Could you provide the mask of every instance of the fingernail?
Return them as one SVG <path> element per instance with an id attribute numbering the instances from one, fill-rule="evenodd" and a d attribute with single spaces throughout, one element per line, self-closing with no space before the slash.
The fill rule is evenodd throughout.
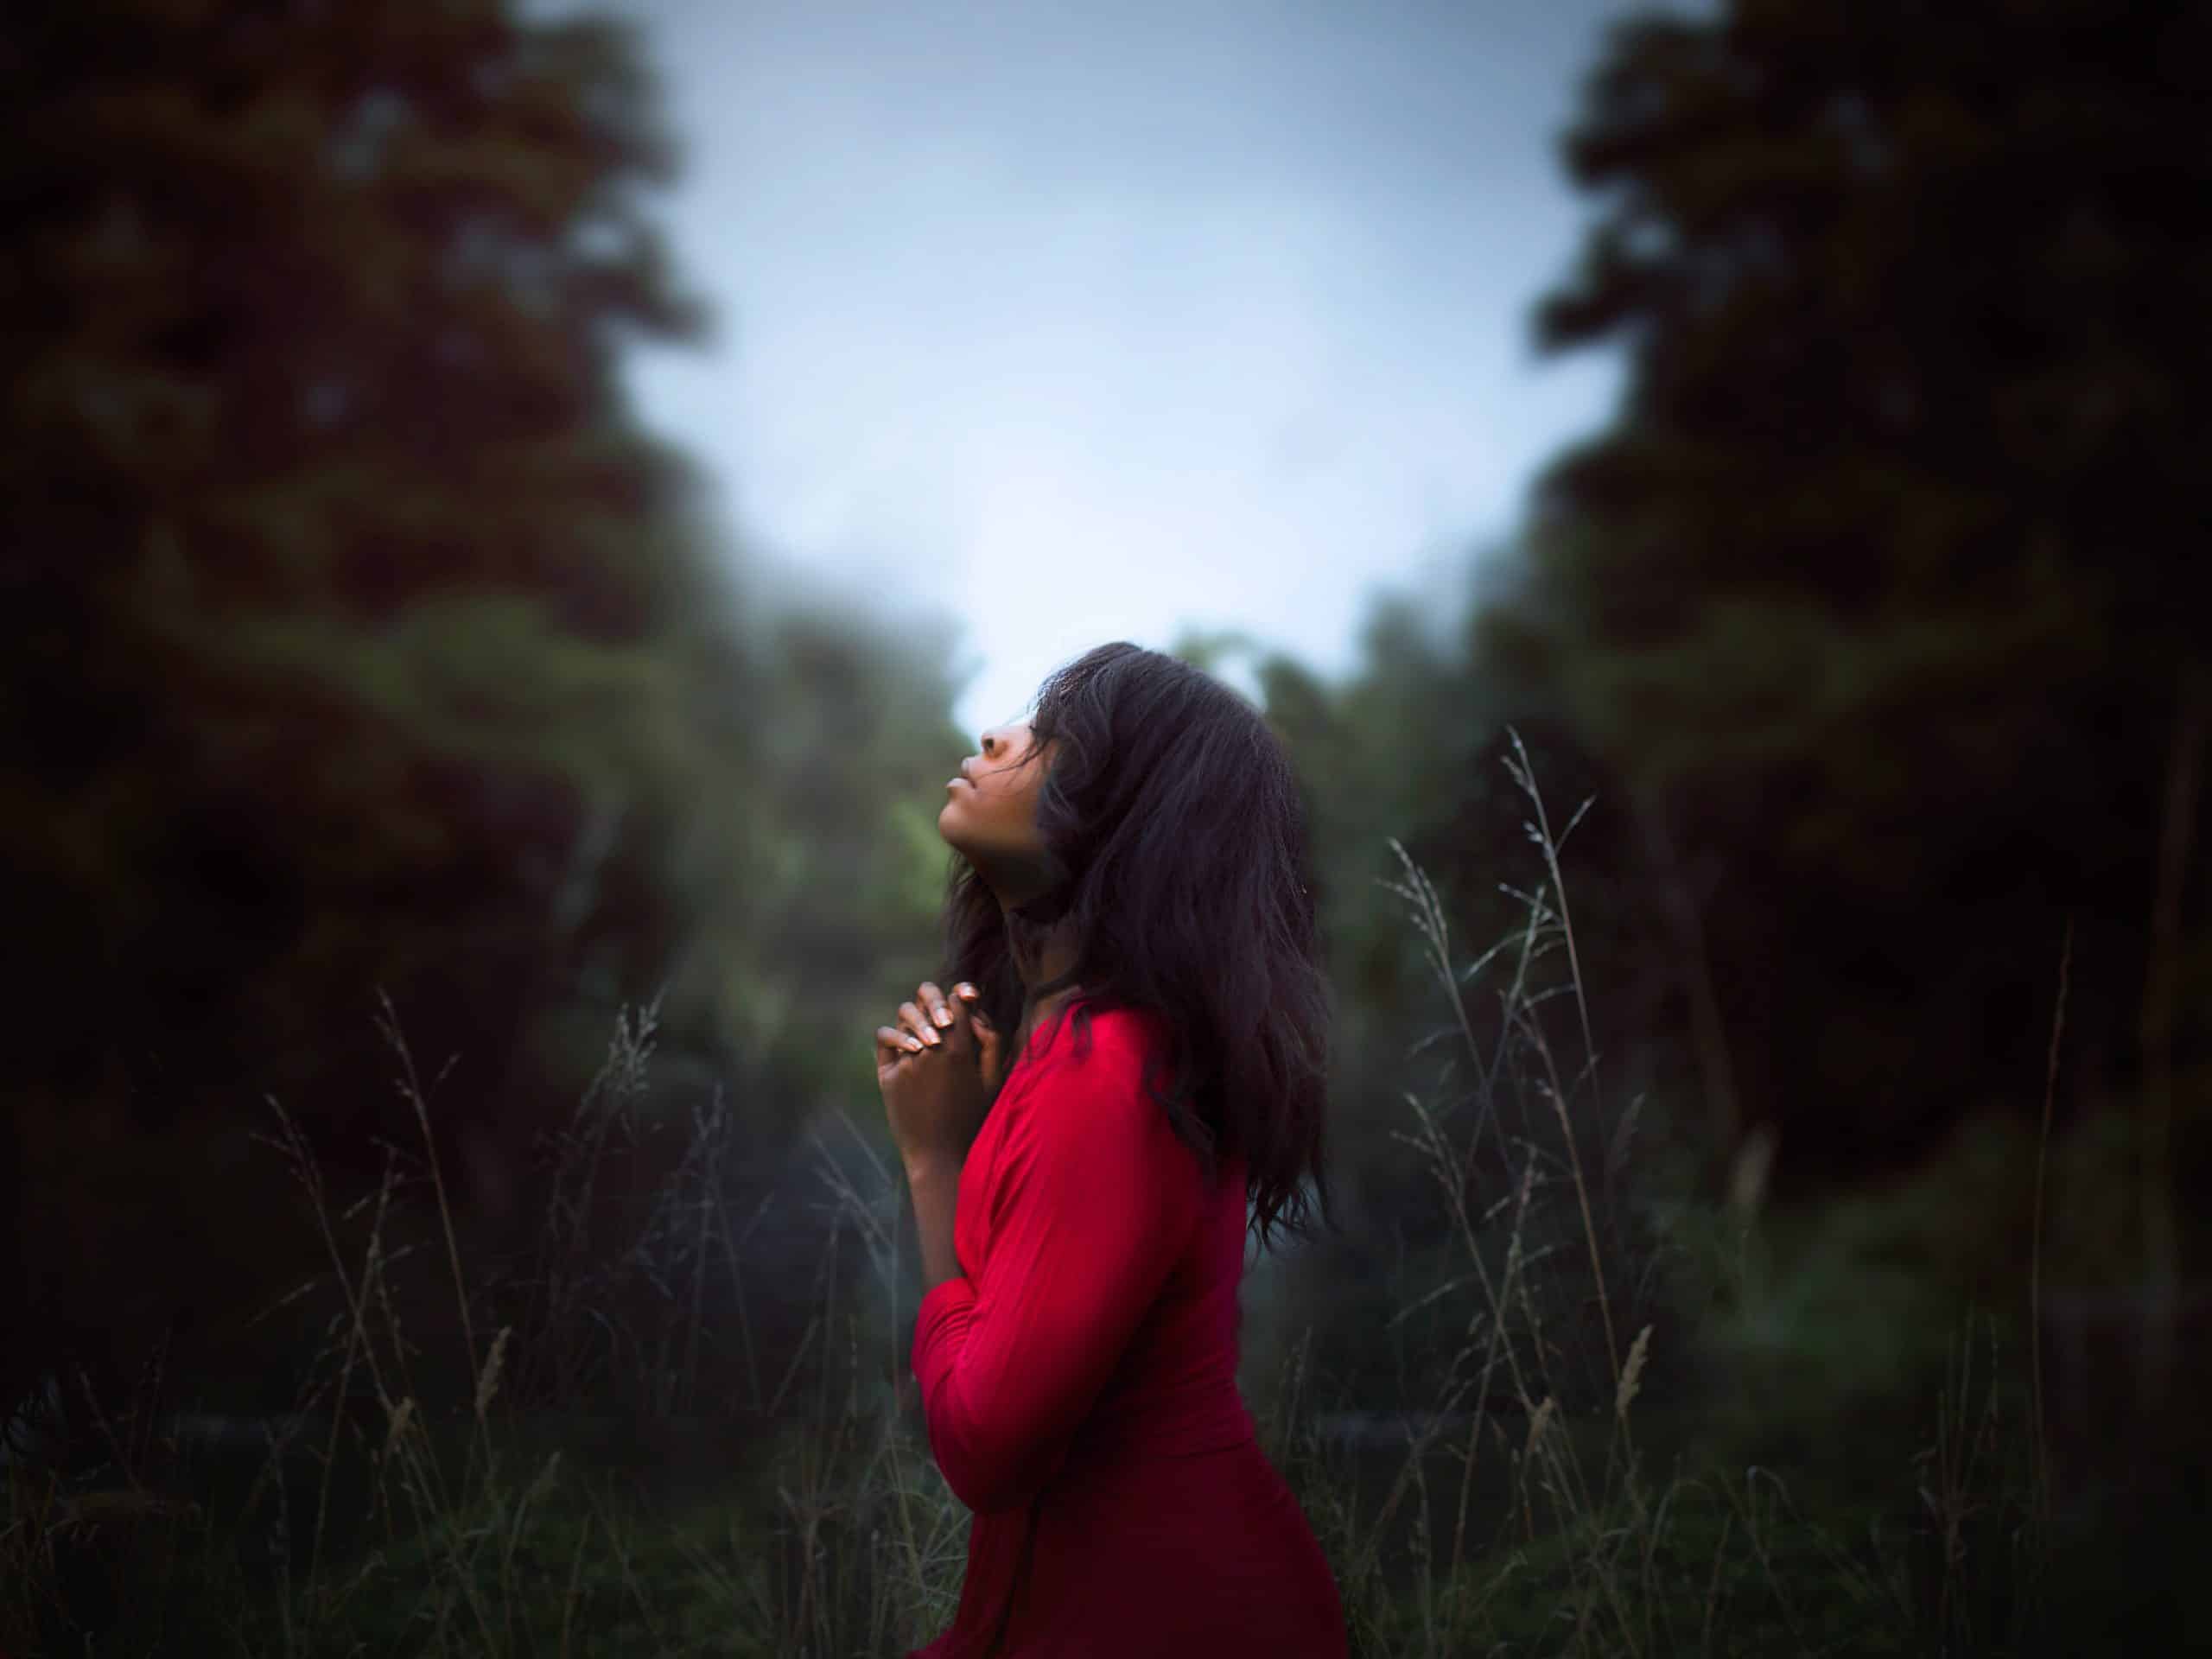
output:
<path id="1" fill-rule="evenodd" d="M 953 1022 L 954 1015 L 950 1008 L 940 1007 L 935 1011 L 936 1023 L 939 1026 L 949 1026 Z"/>

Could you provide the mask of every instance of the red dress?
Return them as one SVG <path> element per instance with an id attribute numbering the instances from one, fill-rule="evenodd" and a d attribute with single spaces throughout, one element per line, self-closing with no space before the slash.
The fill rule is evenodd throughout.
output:
<path id="1" fill-rule="evenodd" d="M 963 1591 L 952 1626 L 907 1659 L 1195 1658 L 1266 1652 L 1274 1659 L 1343 1659 L 1349 1648 L 1336 1580 L 1294 1495 L 1259 1446 L 1235 1377 L 1247 1216 L 1242 1158 L 1229 1160 L 1218 1187 L 1207 1192 L 1196 1154 L 1177 1137 L 1141 1082 L 1147 1049 L 1160 1034 L 1151 1016 L 1127 1009 L 1094 1009 L 1085 1052 L 1077 1053 L 1071 1006 L 1035 1035 L 1007 1077 L 966 1159 L 957 1197 L 954 1247 L 962 1274 L 926 1292 L 918 1311 L 912 1359 L 935 1459 L 956 1496 L 974 1512 Z"/>

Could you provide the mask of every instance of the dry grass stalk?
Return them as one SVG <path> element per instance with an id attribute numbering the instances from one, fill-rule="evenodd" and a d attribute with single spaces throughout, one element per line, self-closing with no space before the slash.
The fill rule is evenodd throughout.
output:
<path id="1" fill-rule="evenodd" d="M 386 1434 L 382 1452 L 383 1458 L 389 1459 L 413 1424 L 416 1409 L 415 1401 L 411 1395 L 402 1400 L 388 1413 Z"/>
<path id="2" fill-rule="evenodd" d="M 1556 1413 L 1556 1401 L 1548 1394 L 1541 1402 L 1529 1421 L 1523 1452 L 1524 1459 L 1531 1459 Z"/>
<path id="3" fill-rule="evenodd" d="M 512 1325 L 502 1326 L 497 1334 L 477 1382 L 474 1402 L 475 1414 L 480 1424 L 498 1392 L 504 1357 L 513 1332 Z"/>
<path id="4" fill-rule="evenodd" d="M 2050 1484 L 2047 1423 L 2042 1359 L 2042 1255 L 2047 1162 L 2056 1074 L 2069 982 L 2074 921 L 2069 914 L 2063 947 L 2037 1145 L 2033 1203 L 2030 1285 L 2031 1313 L 2029 1336 L 2031 1369 L 2031 1394 L 2034 1415 L 2037 1526 L 2046 1541 L 2050 1525 Z"/>
<path id="5" fill-rule="evenodd" d="M 1629 1408 L 1637 1394 L 1653 1330 L 1651 1324 L 1646 1324 L 1635 1338 L 1616 1390 L 1615 1408 L 1617 1421 L 1625 1427 Z"/>

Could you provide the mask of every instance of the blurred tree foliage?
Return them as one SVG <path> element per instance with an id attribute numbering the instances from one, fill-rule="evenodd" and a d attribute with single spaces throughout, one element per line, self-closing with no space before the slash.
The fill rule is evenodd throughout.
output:
<path id="1" fill-rule="evenodd" d="M 2076 925 L 2061 1110 L 2109 1088 L 2142 1103 L 2147 1205 L 2175 1157 L 2205 1158 L 2167 1133 L 2206 1094 L 2212 978 L 2202 804 L 2212 613 L 2196 475 L 2212 430 L 2212 149 L 2202 142 L 2212 17 L 2202 7 L 2071 0 L 1943 6 L 1738 0 L 1709 22 L 1648 16 L 1616 25 L 1564 149 L 1573 179 L 1603 202 L 1578 267 L 1538 311 L 1545 346 L 1624 346 L 1631 375 L 1616 423 L 1552 465 L 1538 489 L 1520 587 L 1478 626 L 1491 662 L 1549 692 L 1625 785 L 1640 842 L 1667 894 L 1689 1033 L 1721 1146 L 1762 1122 L 1780 1133 L 1779 1177 L 1800 1185 L 1893 1169 L 1973 1109 L 2039 1108 L 2063 938 Z"/>
<path id="2" fill-rule="evenodd" d="M 0 494 L 10 505 L 0 586 L 10 647 L 0 659 L 0 851 L 14 880 L 7 1171 L 23 1268 L 5 1285 L 10 1364 L 37 1365 L 50 1338 L 93 1349 L 295 1270 L 272 1243 L 275 1161 L 247 1143 L 276 1095 L 340 1166 L 373 1168 L 372 1137 L 410 1126 L 377 1014 L 387 991 L 426 1085 L 456 1057 L 432 1103 L 459 1198 L 473 1209 L 514 1208 L 532 1135 L 576 1097 L 607 1046 L 617 1004 L 664 992 L 663 1044 L 738 1089 L 764 1142 L 787 1136 L 821 1092 L 863 1078 L 875 1003 L 925 967 L 936 894 L 916 879 L 913 837 L 880 804 L 935 784 L 963 747 L 947 722 L 942 629 L 886 639 L 821 607 L 765 604 L 711 530 L 702 488 L 634 419 L 617 375 L 626 344 L 696 339 L 703 313 L 676 284 L 645 205 L 674 165 L 632 39 L 604 22 L 525 22 L 502 0 L 334 4 L 32 0 L 0 23 L 8 372 L 0 387 Z"/>

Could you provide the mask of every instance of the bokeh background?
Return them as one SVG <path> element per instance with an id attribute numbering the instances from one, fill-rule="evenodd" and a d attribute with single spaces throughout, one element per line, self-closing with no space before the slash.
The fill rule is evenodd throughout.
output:
<path id="1" fill-rule="evenodd" d="M 222 1487 L 222 1445 L 269 1450 L 271 1422 L 325 1422 L 368 1459 L 403 1396 L 482 1423 L 494 1331 L 515 1417 L 698 1479 L 760 1471 L 849 1334 L 911 1436 L 900 1378 L 914 1279 L 872 1072 L 872 1031 L 939 963 L 942 780 L 1060 661 L 1124 638 L 1207 667 L 1265 709 L 1305 782 L 1338 1021 L 1332 1161 L 1344 1229 L 1254 1264 L 1246 1289 L 1250 1393 L 1295 1360 L 1326 1398 L 1300 1421 L 1341 1440 L 1452 1395 L 1477 1265 L 1520 1180 L 1554 1323 L 1516 1325 L 1567 1419 L 1624 1419 L 1633 1395 L 1676 1466 L 1775 1469 L 1834 1549 L 1758 1561 L 1768 1612 L 1713 1625 L 1729 1534 L 1645 1576 L 1693 1611 L 1636 1643 L 1553 1618 L 1580 1580 L 1543 1577 L 1522 1651 L 2026 1651 L 2058 1606 L 2145 1643 L 2189 1627 L 2177 1570 L 2204 1548 L 2212 1120 L 2212 605 L 2202 468 L 2212 445 L 2212 16 L 2183 3 L 1728 0 L 1723 4 L 718 5 L 701 0 L 22 0 L 0 22 L 0 830 L 9 885 L 0 1358 L 16 1581 L 0 1634 L 28 1651 L 128 1651 L 156 1567 L 84 1519 L 101 1492 L 192 1515 L 242 1574 L 224 1641 L 296 1652 L 307 1625 L 251 1622 L 356 1547 L 267 1540 L 263 1487 Z M 700 1588 L 702 1651 L 877 1651 L 922 1638 L 958 1573 L 958 1536 L 866 1638 L 824 1625 L 827 1590 L 758 1618 Z M 373 1285 L 408 1381 L 350 1362 Z M 1426 1111 L 1470 1135 L 1452 1179 L 1410 1154 Z M 1374 1612 L 1367 1651 L 1461 1651 L 1428 1624 L 1426 1649 Z M 1535 1389 L 1502 1411 L 1536 1468 Z M 683 1647 L 666 1619 L 593 1651 Z M 1405 1565 L 1389 1500 L 1368 1554 Z"/>

